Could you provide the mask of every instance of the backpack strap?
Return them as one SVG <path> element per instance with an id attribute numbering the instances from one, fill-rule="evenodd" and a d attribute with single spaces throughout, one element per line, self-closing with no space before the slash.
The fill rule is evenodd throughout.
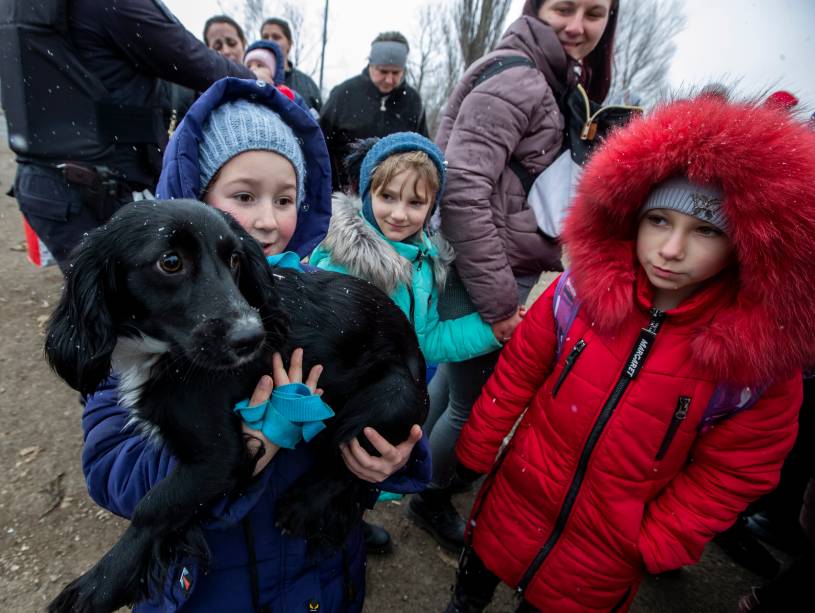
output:
<path id="1" fill-rule="evenodd" d="M 568 269 L 563 272 L 558 280 L 555 290 L 553 304 L 553 313 L 555 321 L 556 331 L 556 340 L 557 344 L 556 355 L 559 358 L 569 330 L 573 323 L 579 310 L 580 302 L 577 298 L 575 289 L 571 280 L 570 272 Z"/>
<path id="2" fill-rule="evenodd" d="M 719 422 L 754 406 L 766 390 L 766 385 L 742 387 L 736 387 L 729 384 L 720 383 L 716 386 L 699 424 L 700 433 L 707 432 Z"/>
<path id="3" fill-rule="evenodd" d="M 470 91 L 485 81 L 508 69 L 519 66 L 535 67 L 534 61 L 524 56 L 503 56 L 490 63 L 483 67 L 474 80 L 473 85 Z"/>
<path id="4" fill-rule="evenodd" d="M 535 63 L 530 59 L 524 56 L 502 56 L 483 67 L 477 75 L 472 86 L 471 91 L 485 81 L 499 74 L 504 71 L 515 67 L 522 66 L 536 68 Z M 525 194 L 528 195 L 537 177 L 537 175 L 526 169 L 517 158 L 513 155 L 509 157 L 508 166 L 517 177 L 522 184 Z"/>

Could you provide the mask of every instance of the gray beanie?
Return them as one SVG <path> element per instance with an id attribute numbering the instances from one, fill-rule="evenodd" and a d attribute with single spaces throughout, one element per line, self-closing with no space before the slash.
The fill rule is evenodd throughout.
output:
<path id="1" fill-rule="evenodd" d="M 290 127 L 281 119 L 279 115 L 266 106 L 244 100 L 238 100 L 225 103 L 213 110 L 203 127 L 201 141 L 199 145 L 199 174 L 201 191 L 207 187 L 214 176 L 230 159 L 243 152 L 254 150 L 272 151 L 281 155 L 291 162 L 295 170 L 297 185 L 297 208 L 299 209 L 304 199 L 305 165 L 303 153 L 297 138 Z"/>
<path id="2" fill-rule="evenodd" d="M 726 233 L 728 232 L 728 223 L 722 206 L 723 192 L 715 186 L 694 183 L 684 176 L 680 176 L 666 180 L 659 184 L 651 191 L 640 210 L 640 217 L 650 210 L 657 209 L 670 209 L 696 218 L 712 225 Z"/>

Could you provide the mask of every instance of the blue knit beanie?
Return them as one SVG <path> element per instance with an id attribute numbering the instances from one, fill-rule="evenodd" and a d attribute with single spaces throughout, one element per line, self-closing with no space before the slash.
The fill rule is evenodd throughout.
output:
<path id="1" fill-rule="evenodd" d="M 297 187 L 297 208 L 299 209 L 304 199 L 305 163 L 301 147 L 291 128 L 273 111 L 266 106 L 241 99 L 225 103 L 214 109 L 203 126 L 199 150 L 199 175 L 201 192 L 207 188 L 213 177 L 227 162 L 240 153 L 255 150 L 276 152 L 286 158 L 295 168 Z"/>
<path id="2" fill-rule="evenodd" d="M 428 223 L 434 211 L 441 200 L 445 185 L 446 177 L 446 163 L 442 152 L 434 143 L 427 138 L 414 132 L 398 132 L 382 138 L 373 145 L 363 160 L 360 170 L 359 193 L 363 202 L 362 214 L 364 218 L 376 228 L 381 230 L 375 220 L 372 208 L 370 189 L 373 175 L 378 165 L 390 156 L 400 153 L 415 151 L 422 151 L 427 155 L 436 167 L 439 177 L 439 188 L 431 208 L 427 216 Z"/>

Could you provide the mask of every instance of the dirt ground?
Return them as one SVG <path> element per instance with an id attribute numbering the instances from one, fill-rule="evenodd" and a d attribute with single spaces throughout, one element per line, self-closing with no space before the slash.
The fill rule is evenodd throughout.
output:
<path id="1" fill-rule="evenodd" d="M 0 336 L 3 348 L 0 358 L 0 611 L 9 613 L 41 611 L 65 583 L 85 570 L 105 552 L 124 528 L 124 522 L 96 506 L 87 496 L 80 466 L 82 435 L 80 424 L 81 408 L 76 394 L 48 370 L 42 354 L 44 322 L 54 306 L 62 282 L 57 268 L 37 269 L 26 261 L 19 213 L 14 200 L 0 195 Z M 404 501 L 381 504 L 368 518 L 386 525 L 395 539 L 393 554 L 369 559 L 367 613 L 383 611 L 408 612 L 441 611 L 448 599 L 457 561 L 437 547 L 429 536 L 408 523 L 403 514 Z M 739 597 L 758 579 L 737 567 L 712 544 L 700 564 L 671 577 L 647 578 L 631 610 L 640 613 L 733 612 Z M 6 147 L 5 120 L 0 113 L 0 190 L 4 195 L 13 180 L 14 158 Z M 511 591 L 502 586 L 490 611 L 508 612 L 514 609 Z M 466 512 L 471 497 L 462 495 L 457 501 L 462 512 Z"/>

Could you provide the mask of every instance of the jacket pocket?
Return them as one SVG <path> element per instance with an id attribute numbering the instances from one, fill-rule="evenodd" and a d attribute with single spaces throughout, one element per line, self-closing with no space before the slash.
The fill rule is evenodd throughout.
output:
<path id="1" fill-rule="evenodd" d="M 570 372 L 573 368 L 577 360 L 585 348 L 586 344 L 585 340 L 581 338 L 575 344 L 566 359 L 562 370 L 552 390 L 552 398 L 555 398 L 557 394 Z"/>
<path id="2" fill-rule="evenodd" d="M 661 461 L 666 454 L 680 426 L 687 416 L 691 401 L 691 397 L 681 396 L 678 399 L 676 409 L 657 453 L 655 457 L 655 461 Z"/>

